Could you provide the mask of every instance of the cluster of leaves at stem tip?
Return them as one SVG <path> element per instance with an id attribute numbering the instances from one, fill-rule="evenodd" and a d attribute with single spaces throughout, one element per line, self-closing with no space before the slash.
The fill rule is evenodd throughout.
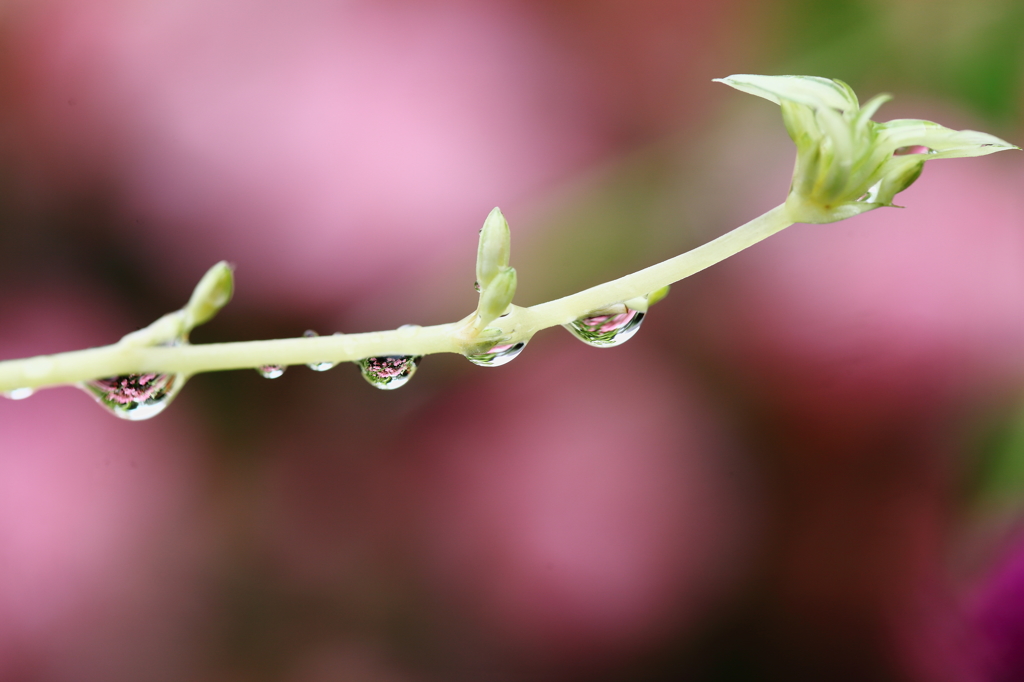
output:
<path id="1" fill-rule="evenodd" d="M 393 389 L 408 383 L 423 355 L 439 352 L 460 352 L 476 365 L 491 367 L 505 365 L 520 354 L 536 330 L 561 325 L 590 346 L 605 348 L 619 345 L 635 335 L 650 306 L 665 296 L 669 285 L 730 256 L 794 223 L 830 223 L 881 207 L 893 206 L 894 197 L 918 179 L 927 160 L 979 156 L 1018 147 L 991 135 L 969 130 L 955 131 L 925 120 L 901 119 L 875 123 L 871 118 L 891 96 L 879 94 L 861 107 L 853 90 L 842 81 L 810 76 L 766 76 L 741 74 L 715 80 L 779 104 L 785 126 L 796 147 L 796 162 L 789 192 L 782 205 L 711 242 L 659 264 L 557 300 L 524 309 L 512 304 L 518 277 L 510 264 L 510 232 L 508 222 L 497 207 L 488 216 L 480 232 L 476 269 L 477 309 L 461 321 L 430 327 L 405 325 L 389 332 L 320 336 L 308 330 L 303 338 L 265 342 L 189 345 L 190 330 L 210 319 L 230 300 L 234 286 L 231 266 L 219 262 L 203 277 L 186 306 L 125 337 L 110 347 L 0 362 L 0 392 L 12 399 L 26 398 L 40 387 L 71 384 L 84 389 L 113 414 L 129 420 L 147 419 L 163 410 L 192 373 L 254 366 L 267 378 L 278 378 L 288 365 L 303 364 L 322 372 L 341 362 L 356 362 L 366 380 L 377 388 Z"/>

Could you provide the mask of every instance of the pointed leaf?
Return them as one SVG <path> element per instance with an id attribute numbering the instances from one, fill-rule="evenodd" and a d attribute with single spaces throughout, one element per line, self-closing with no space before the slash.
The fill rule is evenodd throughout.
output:
<path id="1" fill-rule="evenodd" d="M 887 102 L 892 100 L 892 96 L 884 93 L 875 96 L 865 104 L 863 108 L 857 113 L 856 126 L 859 127 L 866 125 L 881 106 Z"/>
<path id="2" fill-rule="evenodd" d="M 980 156 L 1008 149 L 1019 149 L 1018 147 L 990 134 L 969 130 L 956 131 L 929 121 L 910 119 L 897 119 L 876 125 L 879 135 L 884 138 L 889 146 L 896 148 L 920 145 L 932 149 L 934 153 L 923 155 L 928 159 L 969 157 Z"/>
<path id="3" fill-rule="evenodd" d="M 780 105 L 783 99 L 817 108 L 826 107 L 843 111 L 855 111 L 858 107 L 858 100 L 850 87 L 841 81 L 818 77 L 806 76 L 767 76 L 748 74 L 739 74 L 720 79 L 714 79 L 741 91 L 761 97 Z"/>

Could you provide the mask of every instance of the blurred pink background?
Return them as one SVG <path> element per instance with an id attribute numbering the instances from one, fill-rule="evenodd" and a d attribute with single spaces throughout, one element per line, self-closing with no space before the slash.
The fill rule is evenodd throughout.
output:
<path id="1" fill-rule="evenodd" d="M 428 356 L 407 388 L 376 392 L 347 364 L 321 374 L 294 367 L 272 383 L 249 371 L 195 376 L 163 415 L 141 424 L 117 421 L 72 387 L 0 403 L 0 681 L 212 680 L 805 680 L 1010 681 L 1024 679 L 1024 236 L 1023 165 L 1016 153 L 931 164 L 900 204 L 835 225 L 796 227 L 676 286 L 623 348 L 590 349 L 559 329 L 539 334 L 510 366 L 484 370 L 454 356 Z M 846 79 L 865 98 L 884 90 L 897 96 L 877 118 L 916 117 L 1023 141 L 1024 8 L 1011 0 L 722 2 L 426 1 L 422 2 L 45 0 L 0 6 L 0 359 L 106 344 L 180 306 L 206 268 L 222 258 L 236 265 L 236 299 L 191 338 L 198 343 L 450 322 L 472 310 L 477 229 L 495 204 L 510 220 L 521 305 L 539 303 L 674 255 L 750 219 L 784 200 L 794 156 L 776 107 L 710 82 L 731 73 L 805 73 Z"/>

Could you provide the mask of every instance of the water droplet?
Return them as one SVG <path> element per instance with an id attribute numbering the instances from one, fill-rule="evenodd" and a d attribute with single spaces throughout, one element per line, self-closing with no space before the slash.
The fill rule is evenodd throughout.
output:
<path id="1" fill-rule="evenodd" d="M 503 344 L 497 345 L 491 348 L 486 352 L 473 355 L 467 355 L 466 358 L 474 364 L 486 367 L 496 367 L 509 363 L 519 355 L 526 346 L 526 341 L 513 344 Z"/>
<path id="2" fill-rule="evenodd" d="M 879 196 L 882 184 L 882 180 L 878 180 L 875 184 L 871 186 L 863 196 L 858 199 L 858 201 L 870 203 L 875 203 Z"/>
<path id="3" fill-rule="evenodd" d="M 393 356 L 382 356 L 363 359 L 358 362 L 363 376 L 367 381 L 376 387 L 385 390 L 393 390 L 405 385 L 412 377 L 422 356 L 409 356 L 395 355 Z"/>
<path id="4" fill-rule="evenodd" d="M 27 398 L 34 394 L 35 389 L 31 388 L 17 388 L 2 394 L 5 397 L 12 400 L 22 400 Z"/>
<path id="5" fill-rule="evenodd" d="M 285 368 L 279 365 L 263 365 L 265 366 L 258 367 L 256 371 L 265 378 L 270 379 L 275 379 L 280 377 L 285 373 Z"/>
<path id="6" fill-rule="evenodd" d="M 146 373 L 126 375 L 94 380 L 79 384 L 80 387 L 95 398 L 97 402 L 117 417 L 132 421 L 138 421 L 148 419 L 162 412 L 180 390 L 185 381 L 183 375 Z"/>
<path id="7" fill-rule="evenodd" d="M 480 281 L 474 281 L 474 289 L 477 293 L 481 293 L 481 288 L 479 282 Z"/>
<path id="8" fill-rule="evenodd" d="M 310 370 L 321 372 L 329 370 L 336 366 L 336 362 L 322 361 L 308 364 L 307 366 Z M 319 337 L 319 335 L 315 330 L 306 330 L 303 335 L 304 337 L 309 338 Z"/>
<path id="9" fill-rule="evenodd" d="M 589 345 L 596 347 L 613 347 L 618 346 L 630 339 L 638 330 L 644 317 L 644 313 L 623 306 L 590 314 L 564 326 L 577 337 Z"/>
<path id="10" fill-rule="evenodd" d="M 331 369 L 336 366 L 336 363 L 327 361 L 311 363 L 307 365 L 311 370 L 319 372 L 323 372 Z"/>

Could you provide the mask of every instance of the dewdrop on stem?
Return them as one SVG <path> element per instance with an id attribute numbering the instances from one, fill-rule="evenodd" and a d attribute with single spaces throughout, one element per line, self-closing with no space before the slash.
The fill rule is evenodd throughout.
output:
<path id="1" fill-rule="evenodd" d="M 188 302 L 182 309 L 162 317 L 147 327 L 123 336 L 118 345 L 125 347 L 165 346 L 178 347 L 188 345 L 188 337 L 193 328 L 212 319 L 230 300 L 233 293 L 233 274 L 231 266 L 221 260 L 207 271 L 195 288 Z M 139 421 L 151 418 L 163 412 L 185 384 L 188 377 L 182 374 L 153 371 L 121 375 L 82 382 L 76 385 L 92 397 L 111 414 L 130 421 Z"/>
<path id="2" fill-rule="evenodd" d="M 314 371 L 321 372 L 327 371 L 335 367 L 336 363 L 328 361 L 321 361 L 307 364 L 308 368 Z M 302 335 L 306 338 L 315 338 L 320 335 L 315 331 L 310 329 L 305 331 Z"/>
<path id="3" fill-rule="evenodd" d="M 167 374 L 145 373 L 94 380 L 82 383 L 80 387 L 89 394 L 106 410 L 117 417 L 131 421 L 139 421 L 151 418 L 164 411 L 186 382 L 183 376 L 176 374 Z"/>
<path id="4" fill-rule="evenodd" d="M 401 387 L 408 383 L 416 370 L 421 356 L 392 355 L 367 358 L 363 359 L 358 362 L 363 378 L 374 387 L 384 390 L 393 390 Z"/>
<path id="5" fill-rule="evenodd" d="M 662 300 L 668 294 L 669 286 L 665 286 L 649 294 L 587 314 L 564 326 L 577 338 L 591 346 L 599 348 L 610 348 L 620 346 L 634 336 L 638 331 L 650 306 Z"/>

